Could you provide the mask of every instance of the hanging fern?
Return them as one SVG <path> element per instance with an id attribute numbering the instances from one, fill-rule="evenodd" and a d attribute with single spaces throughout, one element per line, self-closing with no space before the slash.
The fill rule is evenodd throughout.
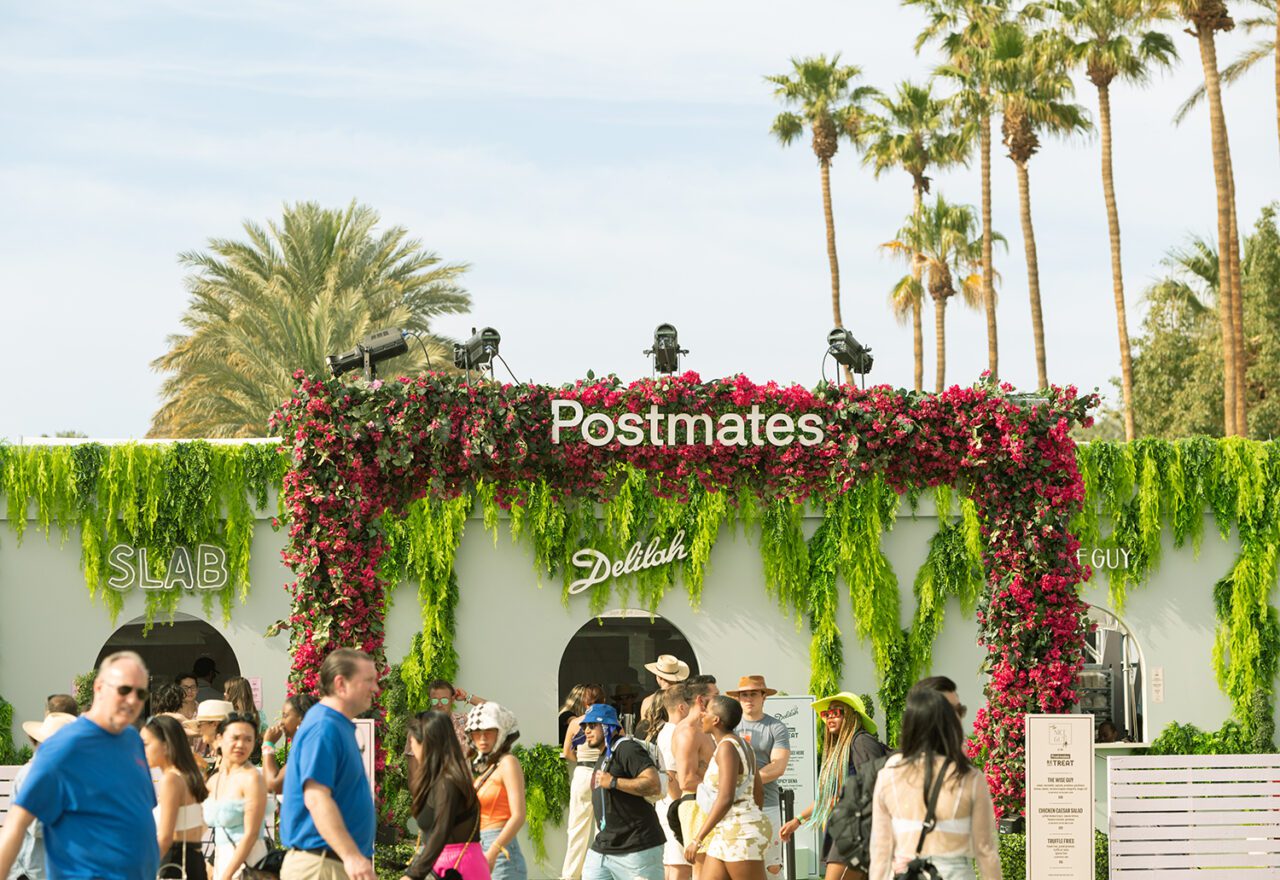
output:
<path id="1" fill-rule="evenodd" d="M 107 447 L 97 443 L 7 448 L 0 463 L 0 488 L 4 490 L 10 525 L 21 544 L 30 513 L 48 540 L 55 525 L 64 543 L 75 528 L 80 530 L 81 565 L 90 598 L 101 597 L 113 621 L 123 608 L 123 594 L 106 586 L 111 548 L 126 543 L 145 552 L 149 578 L 161 581 L 176 550 L 207 544 L 219 547 L 227 554 L 228 584 L 217 593 L 224 619 L 229 619 L 236 596 L 243 600 L 249 587 L 249 557 L 255 522 L 254 511 L 266 508 L 270 489 L 279 489 L 288 461 L 275 447 L 267 444 L 213 445 L 201 440 L 168 444 L 121 444 Z M 178 587 L 145 591 L 145 618 L 148 629 L 160 614 L 173 615 L 187 589 Z M 214 593 L 200 591 L 206 614 L 211 613 Z"/>

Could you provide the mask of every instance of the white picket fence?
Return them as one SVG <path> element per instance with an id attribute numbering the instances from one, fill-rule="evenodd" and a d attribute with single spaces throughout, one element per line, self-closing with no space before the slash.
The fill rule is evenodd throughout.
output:
<path id="1" fill-rule="evenodd" d="M 1210 756 L 1108 756 L 1109 866 L 1111 880 L 1196 876 L 1218 878 L 1280 878 L 1280 755 L 1218 755 Z"/>
<path id="2" fill-rule="evenodd" d="M 0 765 L 0 827 L 2 827 L 6 818 L 12 796 L 12 787 L 13 781 L 21 765 Z"/>

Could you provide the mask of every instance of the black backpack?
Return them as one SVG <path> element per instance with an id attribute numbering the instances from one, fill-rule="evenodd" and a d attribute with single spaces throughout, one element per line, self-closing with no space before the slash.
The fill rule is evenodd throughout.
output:
<path id="1" fill-rule="evenodd" d="M 885 765 L 891 753 L 887 747 L 877 742 L 882 752 L 881 756 L 872 760 L 866 760 L 845 779 L 841 796 L 828 818 L 827 829 L 833 844 L 832 860 L 869 873 L 870 863 L 870 847 L 874 789 L 879 772 Z M 871 736 L 860 731 L 859 736 Z"/>

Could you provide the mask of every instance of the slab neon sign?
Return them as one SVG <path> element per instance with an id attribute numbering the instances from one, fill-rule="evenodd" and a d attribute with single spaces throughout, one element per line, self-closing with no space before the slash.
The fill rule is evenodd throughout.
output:
<path id="1" fill-rule="evenodd" d="M 123 593 L 134 587 L 152 591 L 176 589 L 214 591 L 223 590 L 229 581 L 225 550 L 215 545 L 201 544 L 193 548 L 182 546 L 176 547 L 170 556 L 163 579 L 152 576 L 148 561 L 146 548 L 138 548 L 125 544 L 117 544 L 108 554 L 109 575 L 106 586 Z"/>

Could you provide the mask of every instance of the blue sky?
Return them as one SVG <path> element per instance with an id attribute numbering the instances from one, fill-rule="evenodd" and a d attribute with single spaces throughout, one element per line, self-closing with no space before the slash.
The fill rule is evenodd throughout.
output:
<path id="1" fill-rule="evenodd" d="M 767 133 L 777 107 L 762 76 L 787 70 L 790 56 L 838 52 L 878 88 L 927 75 L 936 58 L 911 51 L 921 18 L 887 0 L 783 5 L 757 2 L 566 3 L 284 2 L 6 4 L 0 14 L 0 292 L 9 370 L 0 387 L 0 438 L 74 429 L 105 439 L 143 435 L 162 379 L 150 369 L 187 303 L 177 254 L 217 237 L 236 237 L 244 219 L 269 220 L 289 201 L 366 202 L 448 260 L 469 262 L 473 313 L 441 324 L 454 337 L 486 324 L 502 331 L 504 355 L 519 379 L 555 383 L 609 370 L 629 379 L 649 372 L 642 351 L 659 321 L 676 323 L 691 367 L 707 378 L 743 372 L 755 379 L 815 383 L 831 319 L 818 172 L 807 143 L 783 149 Z M 1049 142 L 1030 165 L 1051 381 L 1108 391 L 1118 363 L 1097 139 Z M 1194 42 L 1177 29 L 1181 65 L 1143 91 L 1119 87 L 1113 99 L 1126 283 L 1134 313 L 1166 247 L 1215 228 L 1208 130 L 1203 110 L 1175 129 L 1169 119 L 1201 75 Z M 873 178 L 847 146 L 834 160 L 833 183 L 846 324 L 877 354 L 873 381 L 906 386 L 912 377 L 910 329 L 896 325 L 885 302 L 901 268 L 878 254 L 911 205 L 906 175 Z M 1280 184 L 1272 66 L 1267 61 L 1226 95 L 1242 229 L 1251 225 Z M 1010 241 L 998 258 L 1002 377 L 1028 388 L 1035 376 L 1013 164 L 997 148 L 994 158 L 995 225 Z M 948 324 L 948 383 L 969 384 L 986 366 L 983 316 L 952 306 Z M 973 169 L 938 175 L 934 186 L 953 201 L 979 202 L 976 161 Z M 1252 38 L 1235 33 L 1221 39 L 1220 58 L 1229 59 Z M 926 313 L 926 387 L 933 386 L 932 315 Z M 1095 112 L 1093 87 L 1082 81 L 1076 100 Z"/>

